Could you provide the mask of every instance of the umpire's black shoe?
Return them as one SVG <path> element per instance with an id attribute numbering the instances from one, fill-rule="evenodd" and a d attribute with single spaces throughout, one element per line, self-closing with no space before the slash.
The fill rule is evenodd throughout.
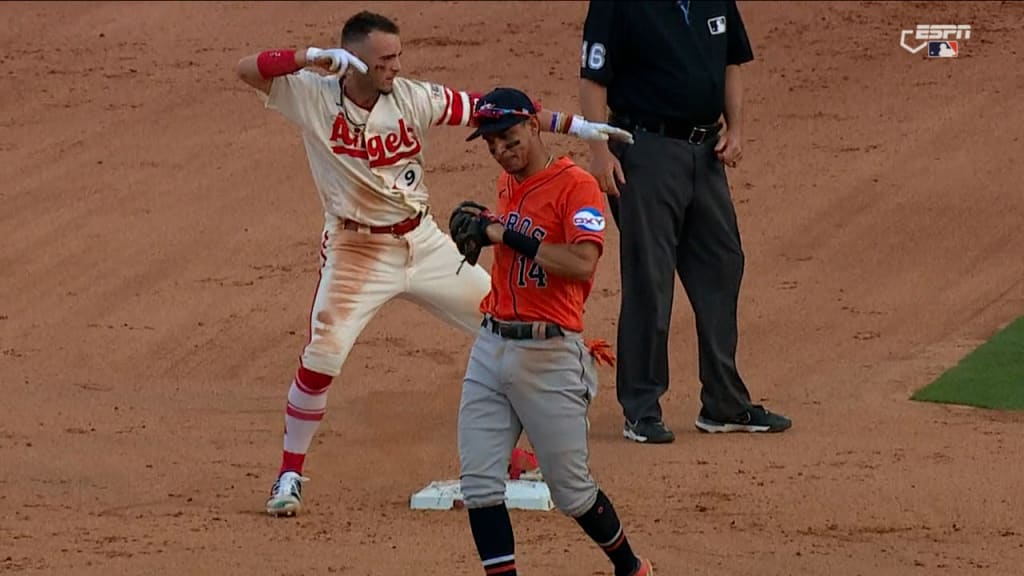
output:
<path id="1" fill-rule="evenodd" d="M 710 417 L 703 407 L 695 423 L 696 427 L 703 432 L 714 433 L 741 432 L 782 432 L 792 427 L 792 422 L 784 416 L 770 412 L 761 405 L 754 405 L 737 417 L 725 420 L 721 420 Z"/>
<path id="2" fill-rule="evenodd" d="M 635 422 L 626 421 L 623 431 L 623 437 L 639 443 L 649 443 L 656 444 L 673 442 L 675 438 L 674 434 L 660 419 L 645 418 Z"/>

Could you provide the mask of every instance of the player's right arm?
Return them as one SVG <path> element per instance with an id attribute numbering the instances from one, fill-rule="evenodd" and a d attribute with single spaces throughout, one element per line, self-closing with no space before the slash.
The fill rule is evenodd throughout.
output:
<path id="1" fill-rule="evenodd" d="M 324 90 L 337 85 L 337 81 L 308 69 L 309 66 L 318 66 L 334 72 L 344 73 L 350 66 L 361 71 L 366 71 L 365 64 L 343 49 L 322 50 L 313 46 L 304 51 L 286 50 L 273 50 L 261 52 L 242 59 L 237 66 L 237 73 L 240 79 L 259 91 L 267 108 L 275 110 L 304 130 L 313 129 L 324 116 L 323 108 L 325 104 Z"/>
<path id="2" fill-rule="evenodd" d="M 237 64 L 236 73 L 241 80 L 269 96 L 274 78 L 294 73 L 310 65 L 316 65 L 341 75 L 351 65 L 361 72 L 366 73 L 367 65 L 345 49 L 324 49 L 309 47 L 305 51 L 288 49 L 282 50 L 268 50 L 242 58 Z"/>
<path id="3" fill-rule="evenodd" d="M 269 95 L 274 77 L 298 71 L 306 66 L 306 57 L 304 52 L 288 50 L 263 52 L 246 56 L 239 61 L 236 68 L 236 73 L 242 81 L 263 93 Z M 263 73 L 260 66 L 261 58 L 265 58 L 265 54 L 271 54 L 277 71 L 270 70 L 265 67 Z"/>

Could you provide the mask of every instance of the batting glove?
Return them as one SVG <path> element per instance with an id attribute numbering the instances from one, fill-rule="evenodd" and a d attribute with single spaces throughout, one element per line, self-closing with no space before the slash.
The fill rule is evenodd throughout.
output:
<path id="1" fill-rule="evenodd" d="M 575 115 L 570 124 L 568 133 L 584 140 L 614 140 L 632 144 L 634 140 L 632 134 L 625 130 L 602 123 L 591 122 L 586 120 L 579 115 Z"/>
<path id="2" fill-rule="evenodd" d="M 327 67 L 329 71 L 336 73 L 343 74 L 350 65 L 365 75 L 368 69 L 367 65 L 354 55 L 346 50 L 340 48 L 322 49 L 314 47 L 309 47 L 306 52 L 306 56 L 307 62 L 312 63 L 328 64 Z"/>

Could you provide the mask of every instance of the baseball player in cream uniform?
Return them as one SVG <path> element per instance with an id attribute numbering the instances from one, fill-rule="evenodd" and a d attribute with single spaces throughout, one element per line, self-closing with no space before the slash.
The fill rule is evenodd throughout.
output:
<path id="1" fill-rule="evenodd" d="M 273 516 L 292 516 L 301 509 L 302 470 L 307 452 L 326 409 L 328 387 L 339 373 L 357 337 L 381 307 L 395 296 L 409 299 L 450 324 L 475 335 L 481 322 L 480 302 L 490 289 L 490 276 L 479 266 L 460 266 L 462 257 L 448 235 L 438 227 L 431 215 L 427 188 L 424 182 L 425 136 L 432 126 L 469 126 L 479 94 L 455 90 L 443 85 L 398 77 L 402 49 L 397 25 L 385 16 L 363 11 L 351 17 L 342 29 L 340 49 L 269 50 L 243 58 L 236 69 L 240 79 L 262 92 L 266 107 L 276 110 L 301 129 L 310 169 L 324 208 L 320 276 L 310 316 L 310 335 L 287 395 L 282 463 L 265 508 Z M 631 139 L 629 133 L 604 124 L 587 122 L 581 117 L 546 111 L 538 115 L 547 131 L 570 134 L 588 140 Z M 314 65 L 334 74 L 326 75 L 306 69 Z"/>

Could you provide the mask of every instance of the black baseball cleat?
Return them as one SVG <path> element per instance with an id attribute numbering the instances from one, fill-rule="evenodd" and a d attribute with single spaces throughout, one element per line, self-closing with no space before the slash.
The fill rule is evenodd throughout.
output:
<path id="1" fill-rule="evenodd" d="M 670 443 L 674 441 L 675 437 L 674 433 L 659 419 L 646 418 L 635 422 L 626 421 L 623 430 L 623 436 L 628 439 L 640 443 L 650 443 L 655 444 Z"/>
<path id="2" fill-rule="evenodd" d="M 733 419 L 721 420 L 710 417 L 703 407 L 695 423 L 697 429 L 704 432 L 711 433 L 746 432 L 750 433 L 765 432 L 773 433 L 785 431 L 792 426 L 791 420 L 781 415 L 770 412 L 761 405 L 753 405 L 746 411 Z"/>

